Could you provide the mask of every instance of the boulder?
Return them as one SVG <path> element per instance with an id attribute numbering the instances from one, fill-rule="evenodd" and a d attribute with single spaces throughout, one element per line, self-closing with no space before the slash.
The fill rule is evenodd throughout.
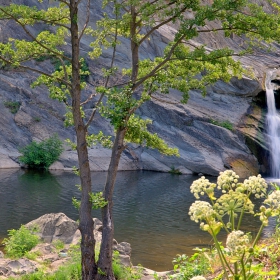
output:
<path id="1" fill-rule="evenodd" d="M 76 222 L 68 217 L 63 213 L 52 213 L 50 214 L 46 214 L 42 216 L 37 219 L 30 222 L 25 226 L 28 228 L 33 228 L 35 227 L 38 231 L 38 235 L 42 238 L 44 242 L 50 243 L 55 240 L 60 240 L 67 244 L 71 243 L 74 235 L 77 230 L 78 226 L 77 222 Z"/>
<path id="2" fill-rule="evenodd" d="M 115 243 L 113 246 L 113 250 L 118 251 L 119 253 L 119 257 L 120 263 L 126 266 L 131 266 L 132 264 L 130 259 L 131 255 L 131 245 L 129 243 L 125 242 L 120 242 L 122 243 Z"/>

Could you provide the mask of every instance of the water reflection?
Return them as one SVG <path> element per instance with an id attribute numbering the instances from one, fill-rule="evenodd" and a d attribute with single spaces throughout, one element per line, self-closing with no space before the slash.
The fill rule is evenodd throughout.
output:
<path id="1" fill-rule="evenodd" d="M 194 199 L 189 190 L 190 184 L 199 177 L 192 176 L 180 176 L 164 173 L 133 171 L 118 173 L 114 196 L 114 207 L 115 237 L 118 242 L 125 241 L 132 244 L 132 260 L 133 264 L 141 263 L 142 265 L 159 271 L 163 270 L 172 269 L 172 259 L 178 254 L 184 253 L 188 255 L 193 254 L 193 248 L 198 246 L 205 247 L 212 242 L 210 235 L 200 230 L 198 225 L 189 219 L 188 210 Z M 23 170 L 0 170 L 0 238 L 6 235 L 8 229 L 16 228 L 44 214 L 54 212 L 63 212 L 72 219 L 78 219 L 78 213 L 71 203 L 72 196 L 80 198 L 80 193 L 75 185 L 79 184 L 79 179 L 71 172 L 45 172 L 41 173 Z M 95 171 L 92 175 L 93 183 L 93 191 L 102 191 L 106 177 L 106 173 Z M 259 225 L 258 218 L 248 217 L 245 222 L 246 226 L 251 232 L 255 232 Z M 100 211 L 94 210 L 92 216 L 100 218 Z M 210 178 L 213 182 L 217 178 Z M 220 233 L 224 240 L 224 235 Z"/>

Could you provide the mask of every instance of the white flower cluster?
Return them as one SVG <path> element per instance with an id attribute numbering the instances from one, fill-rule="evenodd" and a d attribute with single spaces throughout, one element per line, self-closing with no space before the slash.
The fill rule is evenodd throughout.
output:
<path id="1" fill-rule="evenodd" d="M 250 240 L 249 237 L 242 231 L 238 230 L 236 231 L 232 231 L 228 236 L 226 242 L 226 246 L 229 251 L 231 255 L 238 256 L 240 256 L 244 254 L 249 247 L 247 246 L 250 244 Z"/>
<path id="2" fill-rule="evenodd" d="M 249 198 L 245 194 L 231 190 L 230 189 L 228 193 L 222 195 L 216 202 L 214 206 L 214 208 L 218 214 L 222 216 L 226 214 L 233 213 L 240 212 L 244 209 L 248 213 L 254 214 L 254 205 Z"/>
<path id="3" fill-rule="evenodd" d="M 265 204 L 269 205 L 271 209 L 274 213 L 274 215 L 279 214 L 280 214 L 280 190 L 276 190 L 269 194 L 267 198 L 266 200 L 265 198 L 264 204 Z"/>
<path id="4" fill-rule="evenodd" d="M 224 190 L 226 190 L 234 188 L 237 186 L 239 177 L 234 171 L 230 170 L 227 170 L 223 172 L 220 172 L 220 174 L 217 180 L 218 188 L 218 189 L 222 189 L 224 193 Z"/>
<path id="5" fill-rule="evenodd" d="M 202 276 L 195 276 L 190 279 L 191 280 L 206 280 L 206 278 Z"/>
<path id="6" fill-rule="evenodd" d="M 211 205 L 207 202 L 203 201 L 195 201 L 190 207 L 188 215 L 189 213 L 191 220 L 195 221 L 197 223 L 200 221 L 209 221 L 214 219 L 216 215 L 216 213 L 213 209 Z"/>
<path id="7" fill-rule="evenodd" d="M 257 176 L 251 176 L 247 179 L 244 180 L 244 186 L 245 190 L 249 193 L 253 193 L 257 199 L 258 198 L 265 197 L 265 195 L 267 191 L 268 186 L 266 182 L 261 176 L 260 174 Z"/>
<path id="8" fill-rule="evenodd" d="M 212 183 L 207 179 L 203 176 L 199 179 L 194 181 L 190 187 L 191 193 L 193 193 L 196 199 L 199 199 L 200 197 L 199 195 L 209 194 L 214 192 L 214 188 L 216 187 L 216 184 Z"/>

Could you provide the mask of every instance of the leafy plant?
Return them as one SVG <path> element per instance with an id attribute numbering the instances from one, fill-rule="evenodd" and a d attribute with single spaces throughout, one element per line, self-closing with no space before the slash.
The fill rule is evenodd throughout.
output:
<path id="1" fill-rule="evenodd" d="M 172 277 L 171 275 L 171 279 L 185 280 L 189 279 L 194 276 L 200 275 L 204 275 L 210 271 L 210 263 L 209 258 L 206 253 L 207 249 L 200 249 L 196 248 L 197 252 L 195 253 L 190 257 L 186 256 L 185 254 L 179 255 L 172 261 L 174 265 L 174 270 L 178 273 Z"/>
<path id="2" fill-rule="evenodd" d="M 8 235 L 9 237 L 4 239 L 2 243 L 5 245 L 5 251 L 8 257 L 17 258 L 21 257 L 23 256 L 39 243 L 39 237 L 33 233 L 37 230 L 30 230 L 28 229 L 23 225 L 17 230 L 14 229 L 8 230 Z"/>
<path id="3" fill-rule="evenodd" d="M 4 106 L 9 109 L 12 114 L 16 114 L 18 111 L 20 107 L 21 103 L 22 102 L 16 101 L 6 101 L 5 103 L 4 101 Z"/>
<path id="4" fill-rule="evenodd" d="M 20 151 L 23 155 L 19 157 L 20 162 L 21 162 L 28 165 L 28 167 L 33 168 L 44 168 L 46 169 L 53 163 L 58 159 L 63 150 L 62 143 L 62 141 L 58 138 L 57 134 L 56 134 L 51 137 L 39 143 L 33 141 L 27 146 L 21 149 L 20 150 Z"/>
<path id="5" fill-rule="evenodd" d="M 220 122 L 216 120 L 213 120 L 212 118 L 211 123 L 218 126 L 223 127 L 229 130 L 233 130 L 233 124 L 229 121 L 228 120 Z"/>
<path id="6" fill-rule="evenodd" d="M 169 173 L 174 174 L 180 175 L 183 173 L 179 170 L 181 169 L 177 169 L 173 166 L 172 165 L 169 171 Z"/>
<path id="7" fill-rule="evenodd" d="M 103 196 L 103 193 L 101 192 L 97 192 L 93 193 L 93 192 L 89 194 L 91 202 L 92 202 L 92 209 L 97 209 L 105 207 L 108 203 Z M 75 208 L 79 209 L 80 207 L 81 201 L 80 201 L 74 197 L 72 199 L 72 203 Z"/>
<path id="8" fill-rule="evenodd" d="M 197 200 L 191 206 L 189 210 L 189 214 L 192 220 L 200 224 L 201 229 L 208 232 L 212 236 L 223 270 L 225 279 L 258 279 L 255 271 L 261 266 L 253 264 L 255 247 L 264 227 L 268 225 L 269 218 L 273 216 L 279 216 L 280 212 L 280 190 L 275 190 L 268 194 L 267 193 L 268 186 L 264 179 L 260 175 L 256 176 L 252 176 L 242 182 L 244 183 L 239 182 L 239 176 L 230 169 L 220 173 L 220 175 L 217 180 L 217 184 L 211 182 L 203 176 L 191 185 L 191 191 Z M 262 223 L 253 242 L 250 235 L 239 230 L 245 213 L 260 217 Z M 227 233 L 226 248 L 223 247 L 219 241 L 217 235 L 223 227 Z M 257 200 L 266 198 L 263 202 L 258 211 L 254 211 L 254 205 L 250 198 L 253 194 Z M 198 200 L 204 195 L 208 196 L 209 202 Z M 215 191 L 221 190 L 223 195 L 216 197 Z"/>

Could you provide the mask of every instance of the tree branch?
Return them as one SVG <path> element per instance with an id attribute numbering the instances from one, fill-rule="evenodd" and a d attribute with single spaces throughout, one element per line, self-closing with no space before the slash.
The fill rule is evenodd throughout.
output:
<path id="1" fill-rule="evenodd" d="M 115 44 L 114 44 L 112 57 L 111 61 L 110 68 L 112 68 L 114 64 L 116 53 L 116 49 L 117 43 L 116 45 L 118 34 L 117 21 L 118 17 L 117 10 L 115 14 L 116 21 L 115 32 L 114 36 L 114 40 Z M 100 96 L 100 97 L 95 105 L 95 107 L 92 111 L 91 115 L 85 126 L 87 129 L 88 127 L 94 118 L 95 114 L 96 114 L 97 108 L 100 104 L 105 94 L 103 92 Z M 110 76 L 107 76 L 104 87 L 107 88 L 109 82 Z M 116 4 L 116 0 L 114 2 L 114 4 Z"/>
<path id="2" fill-rule="evenodd" d="M 45 72 L 37 69 L 35 68 L 30 67 L 22 65 L 18 66 L 18 68 L 20 68 L 32 71 L 39 74 L 44 75 L 50 78 L 54 79 L 54 78 L 52 75 Z M 59 78 L 55 78 L 57 81 L 58 82 L 60 82 L 69 87 L 71 87 L 71 83 L 68 82 L 64 80 Z M 13 65 L 13 63 L 7 59 L 5 58 L 1 55 L 0 56 L 0 60 L 4 61 L 5 63 L 9 65 Z"/>
<path id="3" fill-rule="evenodd" d="M 87 9 L 86 16 L 86 21 L 83 27 L 80 35 L 78 41 L 79 39 L 79 43 L 81 39 L 84 34 L 85 31 L 88 25 L 90 17 L 90 0 L 87 1 L 87 6 L 86 11 Z"/>
<path id="4" fill-rule="evenodd" d="M 28 36 L 40 46 L 51 53 L 56 55 L 57 56 L 62 57 L 70 62 L 72 61 L 67 57 L 62 54 L 51 49 L 46 46 L 39 41 L 38 42 L 37 38 L 32 35 L 29 31 L 24 24 L 23 24 L 16 18 L 12 15 L 8 13 L 4 10 L 1 7 L 0 10 L 10 17 L 12 19 L 18 24 L 21 26 Z"/>

